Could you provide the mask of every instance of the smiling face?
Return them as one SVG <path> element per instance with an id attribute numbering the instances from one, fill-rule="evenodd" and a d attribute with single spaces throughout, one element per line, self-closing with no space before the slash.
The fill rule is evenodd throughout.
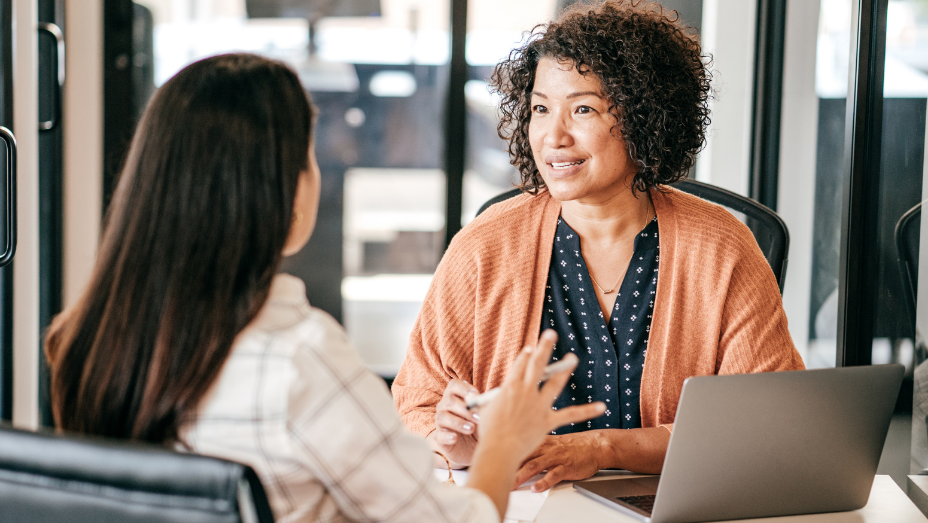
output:
<path id="1" fill-rule="evenodd" d="M 581 75 L 570 62 L 560 62 L 550 56 L 539 60 L 530 101 L 532 112 L 529 128 L 529 138 L 534 160 L 551 195 L 559 201 L 606 201 L 631 188 L 638 165 L 629 157 L 626 144 L 620 133 L 613 134 L 612 129 L 616 122 L 615 116 L 609 112 L 610 102 L 603 96 L 599 79 L 593 74 Z"/>

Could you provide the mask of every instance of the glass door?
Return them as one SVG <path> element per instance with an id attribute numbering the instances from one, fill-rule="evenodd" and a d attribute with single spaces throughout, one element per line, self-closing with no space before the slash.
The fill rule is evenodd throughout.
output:
<path id="1" fill-rule="evenodd" d="M 0 149 L 0 180 L 2 180 L 4 197 L 0 209 L 0 221 L 4 222 L 0 239 L 0 244 L 4 245 L 4 251 L 9 251 L 9 258 L 12 258 L 12 249 L 15 245 L 15 234 L 10 234 L 8 227 L 12 226 L 16 208 L 9 205 L 14 187 L 11 183 L 15 167 L 15 143 L 11 133 L 13 117 L 13 27 L 11 2 L 1 2 L 0 7 L 0 136 L 3 140 L 3 145 Z M 12 421 L 13 399 L 13 302 L 13 287 L 12 266 L 6 264 L 0 271 L 0 421 Z"/>
<path id="2" fill-rule="evenodd" d="M 884 7 L 886 20 L 878 21 L 885 29 L 885 47 L 878 51 L 883 59 L 882 108 L 880 127 L 874 132 L 880 145 L 878 187 L 878 218 L 879 244 L 873 255 L 878 256 L 880 268 L 875 276 L 877 287 L 872 346 L 869 351 L 872 363 L 900 363 L 906 366 L 905 378 L 886 446 L 900 451 L 885 452 L 880 466 L 902 486 L 907 474 L 917 474 L 928 466 L 928 439 L 926 427 L 928 407 L 928 350 L 924 339 L 928 329 L 928 276 L 928 255 L 920 252 L 928 246 L 928 229 L 922 207 L 928 193 L 928 134 L 925 129 L 928 116 L 928 2 L 917 0 L 892 0 Z"/>

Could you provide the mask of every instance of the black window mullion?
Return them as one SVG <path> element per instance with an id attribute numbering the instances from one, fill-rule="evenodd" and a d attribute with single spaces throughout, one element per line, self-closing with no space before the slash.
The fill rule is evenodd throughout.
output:
<path id="1" fill-rule="evenodd" d="M 849 175 L 845 182 L 839 273 L 838 322 L 836 366 L 867 365 L 871 363 L 873 331 L 876 301 L 876 275 L 879 267 L 878 230 L 884 70 L 885 65 L 887 0 L 858 0 L 854 5 L 846 124 L 845 163 Z"/>
<path id="2" fill-rule="evenodd" d="M 451 40 L 449 78 L 445 116 L 445 160 L 446 182 L 445 249 L 460 228 L 463 200 L 463 183 L 466 154 L 466 110 L 464 90 L 468 77 L 468 68 L 465 55 L 467 22 L 467 0 L 451 0 Z"/>
<path id="3" fill-rule="evenodd" d="M 40 31 L 39 60 L 39 113 L 41 118 L 56 122 L 52 128 L 40 130 L 39 137 L 39 330 L 44 332 L 54 316 L 62 310 L 63 259 L 63 126 L 61 108 L 62 87 L 58 84 L 59 72 L 58 55 L 50 52 L 56 41 Z M 53 426 L 49 387 L 50 381 L 49 371 L 43 349 L 45 340 L 40 337 L 39 366 L 39 413 L 41 426 Z M 53 24 L 60 29 L 64 30 L 64 0 L 38 0 L 39 23 Z"/>
<path id="4" fill-rule="evenodd" d="M 781 116 L 785 43 L 786 9 L 786 0 L 758 0 L 755 55 L 753 124 L 751 147 L 750 193 L 752 198 L 770 208 L 776 210 L 777 204 Z"/>
<path id="5" fill-rule="evenodd" d="M 103 159 L 104 163 L 103 184 L 103 210 L 104 215 L 117 183 L 119 172 L 128 149 L 135 125 L 134 97 L 131 66 L 131 58 L 133 54 L 133 17 L 134 9 L 132 0 L 103 0 L 104 31 L 103 36 L 103 88 L 104 104 L 103 127 Z"/>

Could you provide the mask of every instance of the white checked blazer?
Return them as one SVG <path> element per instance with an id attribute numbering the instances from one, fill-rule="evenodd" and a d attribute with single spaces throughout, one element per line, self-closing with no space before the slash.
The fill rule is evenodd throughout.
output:
<path id="1" fill-rule="evenodd" d="M 180 437 L 195 452 L 241 462 L 253 467 L 262 480 L 277 521 L 284 523 L 361 521 L 396 522 L 494 522 L 500 519 L 489 497 L 476 490 L 439 484 L 433 477 L 433 455 L 422 439 L 407 432 L 394 410 L 388 390 L 381 379 L 367 370 L 350 344 L 344 331 L 329 315 L 308 305 L 302 280 L 282 274 L 275 277 L 269 298 L 256 319 L 237 337 L 230 356 L 210 392 L 201 403 L 196 419 L 184 426 Z"/>

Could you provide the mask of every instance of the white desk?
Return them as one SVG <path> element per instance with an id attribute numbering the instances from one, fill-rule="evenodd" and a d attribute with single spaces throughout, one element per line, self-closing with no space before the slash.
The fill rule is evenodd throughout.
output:
<path id="1" fill-rule="evenodd" d="M 860 510 L 848 512 L 783 517 L 770 520 L 779 523 L 867 523 L 886 522 L 903 523 L 928 522 L 928 520 L 889 476 L 879 475 L 875 479 L 868 504 Z M 582 495 L 575 490 L 571 483 L 562 483 L 552 489 L 536 519 L 536 523 L 553 523 L 576 522 L 590 523 L 611 522 L 632 522 L 639 521 Z M 613 475 L 612 473 L 600 473 L 604 478 Z M 743 520 L 753 522 L 760 520 Z"/>

